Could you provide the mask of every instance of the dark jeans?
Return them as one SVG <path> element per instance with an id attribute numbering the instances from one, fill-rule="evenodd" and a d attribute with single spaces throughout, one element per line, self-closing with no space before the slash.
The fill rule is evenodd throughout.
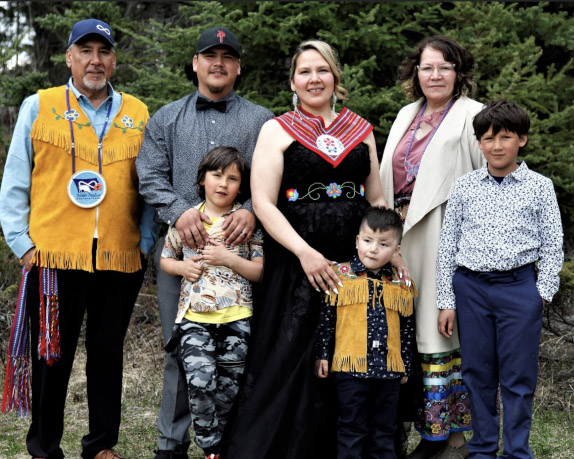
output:
<path id="1" fill-rule="evenodd" d="M 85 344 L 87 356 L 86 370 L 87 386 L 87 399 L 89 411 L 89 433 L 82 438 L 82 458 L 90 459 L 103 449 L 111 448 L 117 443 L 121 416 L 121 404 L 124 339 L 136 299 L 143 280 L 145 261 L 144 268 L 134 273 L 124 273 L 113 271 L 96 271 L 92 273 L 76 270 L 57 270 L 58 280 L 61 358 L 49 367 L 44 359 L 38 360 L 37 350 L 39 334 L 39 288 L 38 269 L 34 268 L 30 273 L 27 295 L 27 308 L 30 319 L 32 376 L 32 420 L 27 437 L 27 449 L 32 456 L 59 459 L 65 456 L 60 446 L 64 425 L 64 409 L 67 389 L 84 315 L 87 314 Z"/>
<path id="2" fill-rule="evenodd" d="M 337 424 L 337 435 L 338 459 L 395 459 L 394 436 L 396 422 L 396 412 L 398 403 L 400 383 L 400 379 L 369 379 L 357 378 L 344 373 L 335 373 L 340 415 Z"/>

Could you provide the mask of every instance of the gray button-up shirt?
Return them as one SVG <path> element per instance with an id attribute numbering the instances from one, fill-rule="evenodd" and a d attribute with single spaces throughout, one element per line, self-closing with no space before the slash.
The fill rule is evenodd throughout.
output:
<path id="1" fill-rule="evenodd" d="M 227 100 L 226 112 L 222 113 L 214 109 L 196 111 L 196 101 L 200 91 L 160 108 L 149 121 L 146 127 L 144 141 L 136 162 L 137 171 L 140 183 L 140 191 L 146 202 L 154 207 L 161 221 L 170 225 L 174 225 L 179 216 L 201 201 L 196 184 L 197 171 L 200 161 L 207 152 L 218 146 L 230 146 L 236 148 L 251 162 L 259 132 L 263 124 L 273 117 L 273 113 L 263 107 L 252 103 L 232 92 L 222 100 Z M 250 201 L 244 205 L 251 210 Z"/>

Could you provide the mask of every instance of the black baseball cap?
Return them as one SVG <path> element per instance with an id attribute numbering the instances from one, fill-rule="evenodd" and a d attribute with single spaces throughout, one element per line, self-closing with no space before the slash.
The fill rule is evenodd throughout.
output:
<path id="1" fill-rule="evenodd" d="M 234 34 L 224 27 L 213 27 L 203 32 L 200 37 L 197 43 L 197 54 L 201 53 L 215 46 L 226 46 L 232 49 L 237 56 L 240 57 L 240 47 L 238 39 Z"/>
<path id="2" fill-rule="evenodd" d="M 76 22 L 73 27 L 68 42 L 68 47 L 76 43 L 88 35 L 98 35 L 104 38 L 106 42 L 110 44 L 113 48 L 114 44 L 114 41 L 111 27 L 106 23 L 97 19 L 86 19 L 81 21 Z"/>

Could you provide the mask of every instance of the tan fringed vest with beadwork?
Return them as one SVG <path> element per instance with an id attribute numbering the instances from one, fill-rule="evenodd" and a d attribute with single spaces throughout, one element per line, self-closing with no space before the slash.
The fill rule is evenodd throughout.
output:
<path id="1" fill-rule="evenodd" d="M 332 267 L 341 280 L 344 287 L 338 287 L 338 294 L 332 291 L 324 298 L 330 306 L 337 307 L 337 315 L 335 339 L 335 347 L 331 371 L 367 373 L 367 335 L 368 331 L 367 314 L 367 308 L 385 307 L 388 333 L 387 342 L 387 371 L 404 372 L 405 368 L 401 356 L 400 323 L 399 314 L 406 317 L 413 314 L 413 301 L 417 294 L 417 289 L 414 283 L 409 287 L 399 278 L 394 268 L 391 281 L 384 278 L 380 280 L 367 277 L 366 272 L 354 273 L 351 268 L 349 263 L 341 263 Z M 380 296 L 374 295 L 369 303 L 369 283 L 373 283 L 373 291 L 377 292 L 379 286 L 383 286 Z"/>
<path id="2" fill-rule="evenodd" d="M 134 97 L 122 93 L 122 104 L 103 140 L 102 172 L 107 184 L 107 193 L 102 203 L 95 208 L 81 208 L 72 203 L 67 194 L 67 186 L 72 174 L 71 138 L 69 121 L 66 117 L 66 86 L 39 91 L 39 113 L 32 127 L 31 135 L 34 157 L 31 185 L 29 234 L 36 247 L 35 261 L 39 266 L 62 269 L 75 269 L 93 272 L 92 247 L 94 233 L 97 225 L 98 244 L 95 263 L 97 270 L 111 270 L 129 273 L 141 269 L 140 251 L 138 247 L 140 239 L 139 224 L 143 202 L 138 194 L 138 181 L 135 166 L 135 161 L 143 141 L 144 128 L 149 117 L 147 107 Z M 73 120 L 75 145 L 75 171 L 88 170 L 98 171 L 98 137 L 74 96 L 70 94 L 70 109 L 76 111 L 79 116 Z"/>

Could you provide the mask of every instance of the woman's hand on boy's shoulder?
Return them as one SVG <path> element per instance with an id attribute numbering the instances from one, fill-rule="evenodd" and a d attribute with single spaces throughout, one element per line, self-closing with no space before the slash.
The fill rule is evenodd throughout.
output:
<path id="1" fill-rule="evenodd" d="M 405 263 L 400 253 L 397 253 L 392 256 L 391 261 L 391 265 L 396 269 L 400 279 L 409 287 L 412 285 L 412 281 L 410 272 Z"/>

